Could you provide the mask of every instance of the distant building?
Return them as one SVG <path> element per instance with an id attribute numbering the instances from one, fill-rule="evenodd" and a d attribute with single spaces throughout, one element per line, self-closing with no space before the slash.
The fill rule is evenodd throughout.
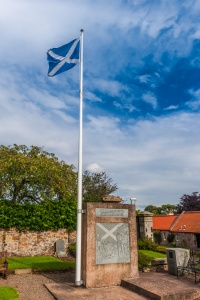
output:
<path id="1" fill-rule="evenodd" d="M 137 221 L 138 227 L 138 237 L 143 238 L 150 238 L 155 241 L 156 236 L 160 238 L 160 244 L 163 245 L 169 246 L 173 244 L 177 247 L 194 248 L 200 248 L 200 211 L 190 211 L 188 212 L 183 212 L 179 215 L 171 215 L 173 214 L 162 216 L 153 216 L 153 214 L 146 212 L 141 212 L 138 217 Z"/>

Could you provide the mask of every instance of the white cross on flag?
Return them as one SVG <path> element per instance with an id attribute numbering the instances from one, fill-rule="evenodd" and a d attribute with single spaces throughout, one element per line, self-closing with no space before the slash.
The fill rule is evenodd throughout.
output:
<path id="1" fill-rule="evenodd" d="M 48 76 L 52 77 L 68 70 L 76 65 L 79 61 L 79 54 L 80 38 L 77 38 L 69 43 L 58 48 L 53 48 L 47 51 L 47 59 L 49 63 L 49 65 Z"/>

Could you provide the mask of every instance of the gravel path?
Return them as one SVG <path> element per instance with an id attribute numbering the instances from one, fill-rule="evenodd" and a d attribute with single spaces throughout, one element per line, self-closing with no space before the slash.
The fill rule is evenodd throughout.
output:
<path id="1" fill-rule="evenodd" d="M 7 280 L 4 280 L 1 276 L 0 279 L 0 286 L 10 286 L 17 289 L 18 292 L 20 296 L 20 300 L 56 300 L 44 286 L 45 283 L 57 283 L 74 282 L 74 279 L 75 275 L 74 271 L 70 271 L 72 272 L 58 273 L 42 273 L 14 275 L 9 275 Z"/>

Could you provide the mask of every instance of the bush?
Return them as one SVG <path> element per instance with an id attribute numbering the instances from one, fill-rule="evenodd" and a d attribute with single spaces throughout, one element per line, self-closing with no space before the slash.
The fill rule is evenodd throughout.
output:
<path id="1" fill-rule="evenodd" d="M 139 252 L 138 253 L 138 267 L 141 272 L 143 269 L 144 268 L 149 267 L 150 263 L 152 259 L 144 254 Z"/>
<path id="2" fill-rule="evenodd" d="M 68 246 L 68 248 L 70 253 L 74 258 L 76 255 L 76 243 L 73 243 Z"/>
<path id="3" fill-rule="evenodd" d="M 168 244 L 169 242 L 170 244 L 174 241 L 175 235 L 174 233 L 169 233 L 167 237 Z"/>
<path id="4" fill-rule="evenodd" d="M 155 242 L 159 244 L 160 244 L 162 240 L 161 231 L 157 230 L 156 231 L 155 230 L 153 234 Z"/>
<path id="5" fill-rule="evenodd" d="M 164 246 L 157 246 L 156 251 L 157 252 L 161 253 L 166 254 L 166 247 Z"/>
<path id="6" fill-rule="evenodd" d="M 139 239 L 138 242 L 138 248 L 141 250 L 149 250 L 156 251 L 156 250 L 158 246 L 153 242 L 151 241 L 153 240 L 149 239 L 145 238 L 147 239 Z"/>
<path id="7" fill-rule="evenodd" d="M 59 201 L 54 200 L 44 201 L 38 204 L 25 203 L 25 204 L 14 203 L 8 200 L 0 200 L 0 228 L 9 228 L 14 227 L 20 230 L 45 230 L 54 229 L 65 228 L 69 230 L 74 230 L 76 227 L 76 201 L 69 199 L 65 200 Z"/>

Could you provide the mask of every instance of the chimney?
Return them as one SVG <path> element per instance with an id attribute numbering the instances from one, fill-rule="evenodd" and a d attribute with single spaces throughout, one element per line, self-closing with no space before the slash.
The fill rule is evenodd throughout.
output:
<path id="1" fill-rule="evenodd" d="M 169 209 L 168 214 L 169 215 L 174 215 L 173 211 L 171 210 L 173 209 Z"/>

